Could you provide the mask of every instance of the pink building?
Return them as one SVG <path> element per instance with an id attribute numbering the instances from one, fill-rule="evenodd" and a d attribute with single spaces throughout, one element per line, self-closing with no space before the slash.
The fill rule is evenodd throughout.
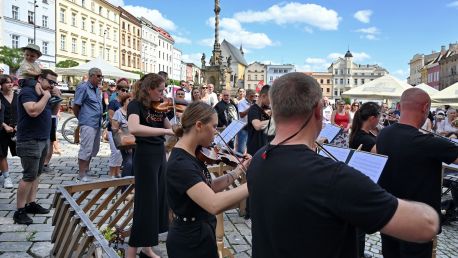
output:
<path id="1" fill-rule="evenodd" d="M 427 84 L 432 87 L 438 90 L 439 90 L 439 86 L 440 82 L 439 78 L 440 70 L 440 66 L 438 62 L 434 62 L 426 66 L 427 68 Z"/>

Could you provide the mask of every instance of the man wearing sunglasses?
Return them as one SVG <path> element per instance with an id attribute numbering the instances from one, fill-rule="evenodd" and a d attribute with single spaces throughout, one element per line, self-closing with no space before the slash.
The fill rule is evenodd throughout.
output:
<path id="1" fill-rule="evenodd" d="M 59 95 L 59 91 L 56 87 L 52 88 L 57 78 L 57 74 L 52 71 L 47 69 L 42 69 L 37 81 L 27 79 L 18 97 L 18 119 L 16 139 L 16 144 L 17 154 L 20 158 L 23 169 L 23 175 L 18 185 L 17 198 L 17 210 L 14 214 L 13 218 L 16 224 L 32 224 L 33 220 L 26 213 L 41 214 L 48 214 L 49 210 L 36 203 L 36 194 L 39 182 L 39 177 L 43 169 L 44 160 L 48 150 L 51 128 L 51 118 L 52 108 L 49 101 L 51 97 Z"/>
<path id="2" fill-rule="evenodd" d="M 80 130 L 80 149 L 78 155 L 79 175 L 79 179 L 84 182 L 88 182 L 87 171 L 88 173 L 91 158 L 96 156 L 99 150 L 101 135 L 101 125 L 103 109 L 101 94 L 98 88 L 102 81 L 103 77 L 101 70 L 98 68 L 91 68 L 88 73 L 89 77 L 88 81 L 78 87 L 75 93 L 74 105 L 73 106 L 73 111 L 79 122 Z"/>

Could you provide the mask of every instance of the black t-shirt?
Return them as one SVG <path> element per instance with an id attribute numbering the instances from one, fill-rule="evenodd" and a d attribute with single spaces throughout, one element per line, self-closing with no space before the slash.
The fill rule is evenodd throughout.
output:
<path id="1" fill-rule="evenodd" d="M 166 118 L 166 113 L 157 111 L 152 109 L 148 109 L 143 106 L 140 102 L 136 100 L 132 100 L 128 105 L 127 116 L 128 118 L 131 114 L 135 114 L 139 116 L 139 120 L 141 125 L 152 127 L 160 128 L 164 128 L 164 122 Z M 140 136 L 136 136 L 136 143 L 163 144 L 165 140 L 165 136 L 152 136 L 148 137 Z"/>
<path id="2" fill-rule="evenodd" d="M 17 116 L 17 100 L 18 94 L 14 92 L 13 94 L 13 98 L 11 103 L 4 97 L 2 93 L 0 93 L 0 99 L 3 106 L 4 104 L 4 123 L 5 123 L 11 126 L 16 126 L 18 117 Z"/>
<path id="3" fill-rule="evenodd" d="M 1 125 L 2 125 L 4 121 L 4 117 L 5 107 L 3 104 L 0 104 L 0 132 L 1 130 L 2 132 L 3 128 Z"/>
<path id="4" fill-rule="evenodd" d="M 231 103 L 226 103 L 225 101 L 221 101 L 216 104 L 214 108 L 217 112 L 218 118 L 218 127 L 228 126 L 232 121 L 233 120 L 237 120 L 238 118 L 238 109 L 236 104 L 231 101 L 229 102 Z"/>
<path id="5" fill-rule="evenodd" d="M 186 191 L 198 183 L 203 182 L 211 186 L 211 176 L 205 164 L 181 148 L 173 148 L 167 164 L 167 195 L 169 207 L 171 208 L 176 215 L 183 217 L 194 217 L 201 218 L 212 217 L 212 215 L 202 208 L 187 195 Z"/>
<path id="6" fill-rule="evenodd" d="M 22 142 L 32 140 L 46 140 L 50 138 L 51 126 L 51 106 L 48 101 L 45 108 L 38 116 L 34 117 L 29 116 L 24 107 L 23 104 L 29 102 L 39 102 L 43 96 L 40 96 L 36 93 L 35 86 L 27 85 L 22 88 L 19 94 L 18 99 L 18 115 L 17 134 L 16 134 L 18 142 Z"/>
<path id="7" fill-rule="evenodd" d="M 248 132 L 247 143 L 247 151 L 250 155 L 254 155 L 259 149 L 267 144 L 267 136 L 265 130 L 257 130 L 253 127 L 252 122 L 253 120 L 257 119 L 261 121 L 264 121 L 269 119 L 261 107 L 260 108 L 258 104 L 254 104 L 250 106 L 247 116 L 247 121 L 248 123 L 246 127 Z"/>
<path id="8" fill-rule="evenodd" d="M 305 252 L 307 257 L 337 257 L 348 258 L 357 256 L 355 227 L 360 228 L 366 232 L 371 233 L 378 231 L 386 225 L 395 213 L 398 203 L 397 198 L 388 193 L 360 172 L 344 164 L 319 155 L 304 145 L 281 145 L 269 151 L 266 159 L 260 158 L 264 148 L 257 152 L 253 158 L 247 172 L 248 187 L 250 198 L 250 213 L 252 221 L 252 257 L 286 257 L 290 258 L 303 257 Z"/>
<path id="9" fill-rule="evenodd" d="M 441 186 L 441 174 L 442 162 L 449 164 L 455 160 L 458 156 L 458 146 L 451 142 L 429 134 L 423 134 L 413 127 L 405 124 L 397 123 L 383 129 L 377 137 L 377 152 L 388 156 L 388 160 L 385 166 L 378 183 L 389 192 L 399 198 L 423 202 L 429 204 L 439 212 L 440 210 Z"/>
<path id="10" fill-rule="evenodd" d="M 122 107 L 121 106 L 120 102 L 116 99 L 114 99 L 110 101 L 108 106 L 108 110 L 113 110 L 114 112 L 118 110 L 118 109 Z M 113 131 L 111 129 L 111 122 L 109 121 L 107 126 L 107 130 L 109 131 Z"/>
<path id="11" fill-rule="evenodd" d="M 362 143 L 362 147 L 361 150 L 368 152 L 370 152 L 373 147 L 376 143 L 376 138 L 373 134 L 365 132 L 366 131 L 360 130 L 355 133 L 355 134 L 352 140 L 349 144 L 349 147 L 353 149 L 357 149 Z"/>

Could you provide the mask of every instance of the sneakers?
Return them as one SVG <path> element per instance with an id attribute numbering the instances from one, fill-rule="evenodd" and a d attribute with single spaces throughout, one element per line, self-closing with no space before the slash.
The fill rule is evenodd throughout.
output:
<path id="1" fill-rule="evenodd" d="M 78 183 L 80 181 L 85 183 L 86 182 L 90 182 L 91 181 L 88 176 L 83 176 L 81 179 L 78 175 L 77 180 Z"/>
<path id="2" fill-rule="evenodd" d="M 3 187 L 7 189 L 9 189 L 13 188 L 13 184 L 11 179 L 10 177 L 6 177 L 5 179 L 4 177 Z"/>
<path id="3" fill-rule="evenodd" d="M 48 166 L 50 165 L 43 165 L 42 172 L 43 173 L 50 173 L 52 171 L 50 167 Z"/>
<path id="4" fill-rule="evenodd" d="M 33 223 L 33 221 L 27 214 L 25 210 L 25 208 L 20 208 L 22 209 L 18 209 L 14 214 L 13 219 L 15 223 L 19 224 L 23 224 L 28 225 Z"/>
<path id="5" fill-rule="evenodd" d="M 51 211 L 48 209 L 43 208 L 41 205 L 40 205 L 35 202 L 30 202 L 32 203 L 26 204 L 25 208 L 25 212 L 27 213 L 38 214 L 47 214 Z"/>

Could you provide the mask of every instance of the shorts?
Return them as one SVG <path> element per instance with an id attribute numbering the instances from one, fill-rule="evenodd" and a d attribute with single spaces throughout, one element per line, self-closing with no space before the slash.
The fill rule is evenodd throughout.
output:
<path id="1" fill-rule="evenodd" d="M 44 161 L 47 154 L 49 144 L 49 140 L 28 140 L 30 141 L 17 142 L 17 153 L 20 158 L 23 169 L 23 175 L 22 180 L 26 182 L 32 182 L 38 178 L 42 172 Z"/>
<path id="2" fill-rule="evenodd" d="M 51 121 L 52 121 L 51 125 L 50 140 L 52 142 L 56 141 L 57 139 L 56 135 L 57 127 L 57 117 L 52 117 Z"/>
<path id="3" fill-rule="evenodd" d="M 14 137 L 15 133 L 8 133 L 4 130 L 1 130 L 0 133 L 0 157 L 7 157 L 8 155 L 8 147 L 10 151 L 12 156 L 17 156 L 16 147 L 16 142 L 11 139 Z"/>
<path id="4" fill-rule="evenodd" d="M 100 147 L 101 135 L 101 129 L 99 128 L 93 128 L 89 126 L 84 125 L 80 125 L 80 147 L 78 155 L 78 159 L 89 161 L 91 158 L 96 156 L 98 152 Z"/>
<path id="5" fill-rule="evenodd" d="M 108 136 L 111 153 L 109 161 L 109 167 L 120 167 L 122 164 L 122 160 L 123 162 L 122 156 L 120 150 L 117 149 L 113 140 L 113 138 L 112 131 L 108 131 Z"/>

